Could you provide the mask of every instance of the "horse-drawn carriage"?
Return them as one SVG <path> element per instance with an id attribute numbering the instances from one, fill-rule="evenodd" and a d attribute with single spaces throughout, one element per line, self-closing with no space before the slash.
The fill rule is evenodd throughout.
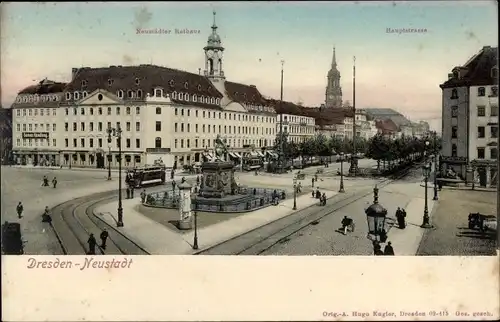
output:
<path id="1" fill-rule="evenodd" d="M 497 228 L 497 221 L 496 216 L 492 215 L 484 215 L 480 213 L 469 213 L 468 218 L 468 228 L 471 229 L 478 229 L 481 231 L 492 230 L 496 230 Z"/>

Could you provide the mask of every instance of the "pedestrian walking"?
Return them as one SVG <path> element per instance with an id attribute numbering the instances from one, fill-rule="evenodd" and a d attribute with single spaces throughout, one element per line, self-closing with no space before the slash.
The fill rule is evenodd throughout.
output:
<path id="1" fill-rule="evenodd" d="M 315 179 L 314 176 L 312 179 L 311 177 L 312 186 L 314 189 L 314 185 Z"/>
<path id="2" fill-rule="evenodd" d="M 100 236 L 101 242 L 101 246 L 104 250 L 106 247 L 106 241 L 109 236 L 109 234 L 107 230 L 105 229 L 101 232 Z"/>
<path id="3" fill-rule="evenodd" d="M 43 177 L 42 186 L 46 187 L 44 186 L 49 186 L 48 180 L 47 176 L 45 176 Z"/>
<path id="4" fill-rule="evenodd" d="M 171 173 L 171 178 L 173 181 L 174 177 L 174 170 L 172 170 Z"/>
<path id="5" fill-rule="evenodd" d="M 381 249 L 381 248 L 380 244 L 377 243 L 374 247 L 374 255 L 378 256 L 383 255 L 384 255 L 384 253 Z"/>
<path id="6" fill-rule="evenodd" d="M 89 236 L 88 240 L 87 242 L 89 247 L 89 251 L 88 254 L 91 255 L 95 255 L 95 248 L 97 244 L 96 240 L 92 232 Z"/>
<path id="7" fill-rule="evenodd" d="M 18 218 L 22 218 L 23 209 L 24 209 L 22 202 L 20 201 L 17 206 L 16 208 L 18 216 Z"/>
<path id="8" fill-rule="evenodd" d="M 143 203 L 144 205 L 146 198 L 146 189 L 143 189 L 143 190 L 140 195 L 141 197 L 141 203 Z"/>
<path id="9" fill-rule="evenodd" d="M 384 250 L 384 255 L 395 255 L 393 248 L 390 241 L 389 241 L 385 247 Z"/>
<path id="10" fill-rule="evenodd" d="M 134 198 L 135 188 L 134 186 L 131 186 L 130 190 L 131 188 L 131 198 L 133 199 Z"/>
<path id="11" fill-rule="evenodd" d="M 46 206 L 44 210 L 44 213 L 42 215 L 42 222 L 46 222 L 50 223 L 51 222 L 51 218 L 48 206 Z"/>
<path id="12" fill-rule="evenodd" d="M 396 217 L 398 224 L 399 229 L 404 229 L 405 227 L 405 223 L 404 216 L 405 216 L 402 210 L 401 210 L 399 206 L 396 211 Z"/>
<path id="13" fill-rule="evenodd" d="M 53 187 L 55 189 L 57 185 L 57 180 L 55 176 L 52 181 Z"/>
<path id="14" fill-rule="evenodd" d="M 326 193 L 324 193 L 323 192 L 322 197 L 323 206 L 326 206 L 326 199 L 327 201 Z"/>

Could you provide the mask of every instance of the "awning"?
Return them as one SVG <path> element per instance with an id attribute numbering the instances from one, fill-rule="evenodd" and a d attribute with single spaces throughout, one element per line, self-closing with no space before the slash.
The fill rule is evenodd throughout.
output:
<path id="1" fill-rule="evenodd" d="M 257 154 L 262 157 L 264 157 L 264 154 L 261 153 L 263 152 L 257 151 Z"/>
<path id="2" fill-rule="evenodd" d="M 234 158 L 238 158 L 234 153 L 230 152 L 228 152 L 231 157 Z"/>
<path id="3" fill-rule="evenodd" d="M 241 159 L 242 158 L 240 154 L 238 152 L 234 152 L 234 153 L 237 157 Z"/>

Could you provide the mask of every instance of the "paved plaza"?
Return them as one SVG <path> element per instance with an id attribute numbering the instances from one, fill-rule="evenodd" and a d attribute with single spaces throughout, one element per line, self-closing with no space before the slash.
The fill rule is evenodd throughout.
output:
<path id="1" fill-rule="evenodd" d="M 468 214 L 471 212 L 479 212 L 486 215 L 497 215 L 496 191 L 481 191 L 444 189 L 440 192 L 438 205 L 432 219 L 432 224 L 437 228 L 425 232 L 423 240 L 417 255 L 453 255 L 460 256 L 495 255 L 497 246 L 496 237 L 496 232 L 490 232 L 482 233 L 475 229 L 468 229 Z"/>

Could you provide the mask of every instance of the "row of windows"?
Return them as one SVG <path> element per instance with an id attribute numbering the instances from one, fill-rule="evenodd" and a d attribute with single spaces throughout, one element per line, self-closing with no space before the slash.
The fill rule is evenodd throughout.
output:
<path id="1" fill-rule="evenodd" d="M 174 149 L 182 148 L 180 149 L 187 148 L 211 148 L 211 143 L 214 148 L 216 145 L 216 139 L 210 140 L 212 139 L 174 139 Z M 259 139 L 261 140 L 255 139 L 252 140 L 248 139 L 228 139 L 227 141 L 228 147 L 232 147 L 237 148 L 241 147 L 245 145 L 254 145 L 257 147 L 266 147 L 267 139 Z M 161 138 L 157 137 L 155 140 L 155 148 L 161 148 Z M 191 147 L 191 142 L 194 141 L 194 146 Z"/>
<path id="2" fill-rule="evenodd" d="M 497 97 L 498 95 L 498 87 L 496 86 L 492 86 L 490 90 L 490 92 L 489 96 L 492 97 Z M 486 96 L 486 88 L 484 87 L 479 87 L 477 92 L 477 96 Z"/>
<path id="3" fill-rule="evenodd" d="M 16 128 L 17 132 L 20 132 L 21 130 L 21 125 L 22 125 L 22 131 L 38 131 L 36 130 L 45 131 L 50 131 L 51 127 L 50 124 L 40 124 L 37 123 L 33 124 L 19 124 L 20 123 L 16 124 Z M 52 131 L 56 131 L 56 123 L 52 124 Z"/>
<path id="4" fill-rule="evenodd" d="M 219 112 L 202 111 L 202 118 L 216 118 L 218 113 L 218 119 L 222 119 L 222 118 L 236 121 L 266 122 L 264 123 L 275 123 L 275 119 L 271 117 L 257 116 L 255 115 L 241 114 L 225 112 Z M 175 108 L 174 112 L 175 116 L 179 116 L 179 110 L 180 112 L 180 117 L 185 115 L 190 118 L 191 114 L 190 109 L 180 108 Z M 199 117 L 199 111 L 195 108 L 195 117 Z M 156 114 L 161 114 L 161 109 L 157 107 Z"/>
<path id="5" fill-rule="evenodd" d="M 224 134 L 246 134 L 259 135 L 258 127 L 238 126 L 225 126 L 218 125 L 218 131 L 217 133 L 222 134 L 222 129 Z M 189 123 L 186 124 L 182 123 L 174 123 L 174 132 L 191 132 L 191 124 Z M 203 133 L 211 133 L 212 128 L 212 133 L 216 133 L 216 129 L 216 125 L 208 125 L 202 124 L 201 128 Z M 275 130 L 272 128 L 265 128 L 265 135 L 271 135 L 275 134 Z M 199 134 L 199 125 L 195 124 L 194 132 Z M 157 121 L 157 131 L 161 131 L 161 122 Z M 264 135 L 264 127 L 261 127 L 261 135 Z"/>
<path id="6" fill-rule="evenodd" d="M 42 102 L 56 102 L 59 100 L 59 96 L 51 94 L 45 94 L 41 95 L 35 94 L 33 95 L 19 95 L 16 99 L 16 103 L 37 103 L 41 101 Z"/>
<path id="7" fill-rule="evenodd" d="M 80 142 L 75 137 L 72 141 L 72 147 L 75 148 L 80 147 L 85 149 L 86 145 L 87 139 L 88 141 L 88 148 L 94 148 L 94 142 L 95 142 L 93 138 L 80 138 Z M 125 148 L 131 148 L 132 146 L 131 142 L 133 141 L 129 138 L 125 138 Z M 103 148 L 103 139 L 98 137 L 97 142 L 97 147 L 99 148 Z M 135 148 L 139 149 L 140 147 L 141 149 L 141 144 L 140 139 L 135 139 Z M 69 143 L 71 141 L 67 138 L 65 138 L 65 147 L 69 147 Z M 119 146 L 120 142 L 118 138 L 116 138 L 116 146 Z M 80 143 L 79 147 L 78 143 Z M 107 138 L 106 141 L 107 143 Z"/>
<path id="8" fill-rule="evenodd" d="M 486 159 L 486 152 L 487 148 L 485 147 L 477 147 L 477 159 Z M 497 159 L 498 157 L 498 149 L 495 147 L 491 147 L 493 148 L 489 148 L 489 159 Z M 451 155 L 453 157 L 457 157 L 457 146 L 456 144 L 452 144 L 452 148 Z"/>
<path id="9" fill-rule="evenodd" d="M 289 116 L 285 115 L 283 118 L 284 123 L 285 122 L 289 121 L 295 123 L 314 124 L 314 119 L 304 117 L 296 116 L 292 116 L 294 115 Z"/>
<path id="10" fill-rule="evenodd" d="M 35 108 L 31 109 L 16 109 L 16 116 L 26 116 L 39 116 L 37 115 L 44 116 L 50 116 L 51 109 L 47 108 L 46 109 L 42 108 Z M 57 109 L 53 108 L 52 111 L 52 115 L 56 117 L 57 111 Z"/>
<path id="11" fill-rule="evenodd" d="M 112 127 L 111 122 L 107 122 L 107 125 L 105 129 L 103 127 L 103 122 L 97 122 L 97 131 L 99 132 L 106 131 L 104 130 Z M 80 129 L 79 131 L 83 132 L 87 130 L 85 122 L 80 122 Z M 89 122 L 89 126 L 88 131 L 93 132 L 91 131 L 95 131 L 94 122 Z M 72 125 L 72 131 L 78 131 L 78 125 L 77 122 L 73 122 Z M 131 122 L 126 122 L 125 131 L 131 131 Z M 135 131 L 140 131 L 140 122 L 135 122 Z M 69 124 L 67 121 L 65 124 L 65 132 L 69 131 Z M 121 128 L 121 124 L 120 122 L 116 122 L 116 128 Z M 161 126 L 160 124 L 160 128 L 161 130 Z"/>
<path id="12" fill-rule="evenodd" d="M 498 87 L 496 86 L 492 86 L 490 90 L 490 92 L 489 96 L 492 97 L 498 97 Z M 486 88 L 484 87 L 478 87 L 477 94 L 477 96 L 481 97 L 486 96 Z M 458 99 L 458 93 L 457 89 L 452 89 L 451 96 L 450 98 L 453 99 Z"/>
<path id="13" fill-rule="evenodd" d="M 22 146 L 26 147 L 27 146 L 34 146 L 38 147 L 39 146 L 50 146 L 51 141 L 48 139 L 23 139 L 17 138 L 16 140 L 16 144 L 19 148 L 20 147 L 22 142 Z M 52 145 L 54 148 L 57 144 L 57 143 L 56 139 L 52 139 Z"/>
<path id="14" fill-rule="evenodd" d="M 479 117 L 483 117 L 487 116 L 486 113 L 486 107 L 484 106 L 477 106 L 477 116 Z M 499 109 L 498 106 L 494 105 L 491 105 L 490 107 L 490 111 L 489 116 L 498 116 Z M 451 109 L 451 117 L 453 118 L 457 118 L 458 116 L 458 106 L 452 106 Z"/>
<path id="15" fill-rule="evenodd" d="M 310 134 L 315 132 L 315 130 L 313 127 L 309 127 L 299 126 L 294 125 L 292 126 L 285 126 L 284 128 L 284 132 L 287 133 L 289 129 L 291 131 L 288 133 L 299 134 Z"/>
<path id="16" fill-rule="evenodd" d="M 484 126 L 478 126 L 477 128 L 478 138 L 486 138 L 486 127 Z M 498 126 L 490 126 L 490 138 L 498 138 L 498 135 L 499 131 Z M 454 125 L 456 126 L 452 126 L 451 133 L 451 138 L 453 139 L 457 139 L 458 137 L 458 126 Z"/>
<path id="17" fill-rule="evenodd" d="M 125 114 L 127 115 L 131 115 L 131 107 L 126 106 L 128 107 L 125 107 Z M 97 115 L 103 115 L 103 108 L 98 106 L 97 111 Z M 86 110 L 83 106 L 80 109 L 80 115 L 86 115 Z M 120 115 L 121 113 L 121 107 L 115 107 L 116 115 Z M 112 113 L 112 107 L 107 107 L 107 115 L 111 115 Z M 135 107 L 135 113 L 136 115 L 140 115 L 140 107 Z M 93 107 L 90 107 L 88 113 L 89 111 L 89 115 L 94 115 L 94 111 L 95 112 Z M 73 108 L 73 115 L 78 115 L 78 108 L 74 107 L 76 108 Z M 69 115 L 69 108 L 65 108 L 65 115 Z"/>

